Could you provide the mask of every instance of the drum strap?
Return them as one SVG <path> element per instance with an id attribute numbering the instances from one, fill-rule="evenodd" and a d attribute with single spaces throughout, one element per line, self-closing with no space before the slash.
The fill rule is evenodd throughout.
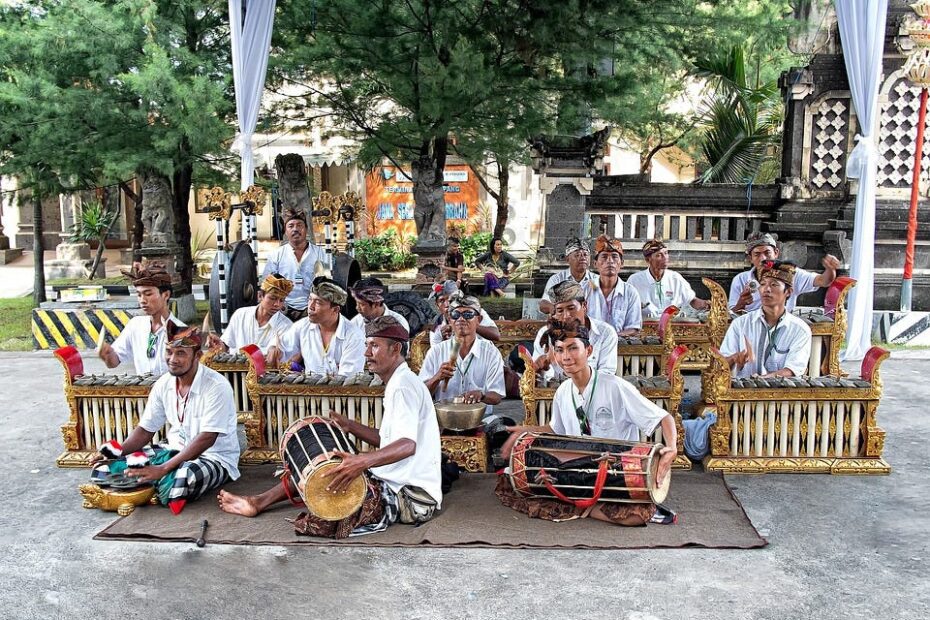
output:
<path id="1" fill-rule="evenodd" d="M 599 501 L 607 478 L 609 463 L 609 459 L 605 458 L 600 463 L 594 485 L 593 495 L 590 499 L 577 500 L 567 497 L 552 484 L 552 478 L 542 467 L 537 474 L 537 480 L 542 481 L 548 491 L 557 498 L 562 501 L 583 509 L 592 507 Z"/>
<path id="2" fill-rule="evenodd" d="M 285 469 L 284 474 L 282 477 L 282 484 L 286 495 L 291 504 L 297 507 L 303 507 L 305 504 L 302 502 L 295 501 L 293 496 L 289 487 L 290 471 L 286 466 Z"/>

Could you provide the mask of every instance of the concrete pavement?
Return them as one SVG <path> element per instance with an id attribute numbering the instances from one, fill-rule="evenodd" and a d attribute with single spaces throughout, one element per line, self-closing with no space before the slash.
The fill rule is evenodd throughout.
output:
<path id="1" fill-rule="evenodd" d="M 888 432 L 885 456 L 895 469 L 889 477 L 842 477 L 780 475 L 727 477 L 751 518 L 771 544 L 760 550 L 700 550 L 570 551 L 467 549 L 368 549 L 208 546 L 201 550 L 190 544 L 94 542 L 92 536 L 115 518 L 113 514 L 83 509 L 76 488 L 88 471 L 56 469 L 53 461 L 62 448 L 58 427 L 67 418 L 59 365 L 48 353 L 0 354 L 4 374 L 0 384 L 0 480 L 0 537 L 6 549 L 0 569 L 0 618 L 583 618 L 597 617 L 642 620 L 674 618 L 727 619 L 857 618 L 924 619 L 930 616 L 930 595 L 926 587 L 926 567 L 930 551 L 930 505 L 926 475 L 930 461 L 930 417 L 924 404 L 930 399 L 930 361 L 892 358 L 884 366 L 885 394 L 878 421 Z M 87 371 L 101 371 L 98 364 L 90 362 Z"/>

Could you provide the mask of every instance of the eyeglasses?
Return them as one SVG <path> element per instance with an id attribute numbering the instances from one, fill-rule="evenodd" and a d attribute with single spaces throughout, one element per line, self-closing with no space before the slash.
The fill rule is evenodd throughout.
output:
<path id="1" fill-rule="evenodd" d="M 154 358 L 156 354 L 156 346 L 158 339 L 157 333 L 150 333 L 148 337 L 147 347 L 146 352 L 148 358 Z"/>
<path id="2" fill-rule="evenodd" d="M 467 321 L 473 319 L 478 316 L 477 312 L 471 310 L 467 310 L 462 312 L 456 311 L 450 312 L 450 318 L 453 320 L 463 319 Z"/>

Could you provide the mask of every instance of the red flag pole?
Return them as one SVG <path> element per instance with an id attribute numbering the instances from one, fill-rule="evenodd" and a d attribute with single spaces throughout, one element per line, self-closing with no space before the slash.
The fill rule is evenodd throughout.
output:
<path id="1" fill-rule="evenodd" d="M 915 145 L 915 158 L 914 162 L 905 254 L 905 260 L 901 293 L 901 312 L 910 312 L 912 308 L 912 283 L 917 224 L 919 189 L 924 139 L 924 133 L 928 96 L 928 88 L 922 88 L 921 93 Z"/>

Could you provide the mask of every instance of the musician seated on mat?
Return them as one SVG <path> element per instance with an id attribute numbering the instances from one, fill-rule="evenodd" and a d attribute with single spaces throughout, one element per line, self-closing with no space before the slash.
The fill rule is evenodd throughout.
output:
<path id="1" fill-rule="evenodd" d="M 212 349 L 230 350 L 237 351 L 242 347 L 251 344 L 257 345 L 265 354 L 272 345 L 280 342 L 285 333 L 291 328 L 292 322 L 282 312 L 286 299 L 294 284 L 279 274 L 275 273 L 267 275 L 262 281 L 258 295 L 258 305 L 240 308 L 233 314 L 221 337 L 211 332 L 208 337 L 208 346 Z"/>
<path id="2" fill-rule="evenodd" d="M 618 337 L 616 332 L 608 323 L 587 317 L 587 306 L 582 285 L 572 280 L 565 280 L 553 287 L 549 293 L 553 306 L 552 318 L 561 321 L 576 320 L 585 325 L 589 331 L 592 353 L 588 363 L 597 371 L 615 374 L 617 369 L 617 357 Z M 538 332 L 534 345 L 533 354 L 536 371 L 542 374 L 544 379 L 565 379 L 565 374 L 556 361 L 554 349 L 546 344 L 546 337 L 549 327 L 545 324 Z"/>
<path id="3" fill-rule="evenodd" d="M 131 359 L 134 364 L 136 374 L 152 373 L 156 375 L 162 375 L 169 370 L 165 359 L 166 325 L 185 326 L 170 312 L 168 304 L 172 289 L 171 277 L 162 261 L 149 261 L 144 266 L 138 267 L 134 266 L 131 271 L 120 271 L 124 275 L 129 277 L 135 289 L 138 302 L 145 315 L 133 317 L 111 345 L 103 342 L 97 354 L 109 368 L 114 368 Z"/>
<path id="4" fill-rule="evenodd" d="M 590 265 L 590 249 L 587 243 L 576 237 L 572 237 L 567 241 L 564 252 L 569 268 L 553 274 L 546 283 L 543 294 L 539 303 L 539 311 L 551 316 L 554 308 L 551 293 L 552 289 L 559 283 L 571 280 L 583 286 L 590 282 L 592 287 L 599 277 L 589 269 Z"/>
<path id="5" fill-rule="evenodd" d="M 364 332 L 365 325 L 372 320 L 380 316 L 393 316 L 409 333 L 409 326 L 407 320 L 400 314 L 388 308 L 384 300 L 387 289 L 380 279 L 370 277 L 361 279 L 348 289 L 355 300 L 358 313 L 350 322 Z"/>
<path id="6" fill-rule="evenodd" d="M 332 477 L 328 489 L 339 493 L 367 470 L 373 482 L 359 511 L 343 521 L 325 521 L 305 512 L 294 522 L 297 533 L 338 538 L 380 531 L 397 521 L 413 524 L 428 521 L 441 506 L 441 453 L 439 429 L 431 397 L 421 380 L 410 370 L 405 361 L 408 333 L 393 317 L 378 317 L 366 325 L 366 358 L 369 369 L 385 383 L 384 410 L 381 429 L 375 429 L 330 411 L 330 417 L 343 430 L 356 436 L 376 449 L 361 454 L 335 453 L 344 460 L 325 475 Z M 218 494 L 219 507 L 225 512 L 254 517 L 282 500 L 298 495 L 288 476 L 283 476 L 282 483 L 257 496 L 240 496 L 224 491 Z"/>
<path id="7" fill-rule="evenodd" d="M 436 345 L 452 337 L 453 332 L 452 321 L 448 318 L 450 300 L 455 296 L 464 296 L 454 281 L 448 280 L 436 287 L 433 295 L 439 314 L 429 337 L 431 347 Z M 487 340 L 494 342 L 499 341 L 501 337 L 499 328 L 483 308 L 480 312 L 480 321 L 476 330 L 477 335 Z"/>
<path id="8" fill-rule="evenodd" d="M 623 264 L 623 250 L 620 241 L 601 234 L 595 241 L 595 263 L 599 276 L 597 280 L 586 283 L 585 289 L 588 308 L 588 316 L 606 322 L 615 328 L 619 336 L 635 336 L 642 327 L 642 316 L 641 301 L 636 289 L 619 279 L 619 271 Z"/>
<path id="9" fill-rule="evenodd" d="M 237 414 L 232 387 L 223 375 L 199 363 L 203 336 L 197 327 L 177 327 L 169 323 L 165 355 L 169 372 L 156 381 L 151 389 L 144 412 L 138 424 L 121 444 L 111 441 L 104 444 L 94 462 L 93 478 L 104 478 L 112 474 L 124 474 L 139 481 L 154 483 L 159 501 L 177 515 L 188 501 L 192 501 L 227 482 L 239 478 L 238 464 L 240 449 L 237 433 Z M 167 424 L 166 445 L 154 446 L 150 443 L 155 434 Z M 116 460 L 100 463 L 107 458 Z"/>
<path id="10" fill-rule="evenodd" d="M 637 290 L 642 304 L 644 316 L 651 319 L 658 319 L 666 308 L 674 305 L 679 308 L 689 306 L 697 310 L 706 310 L 711 306 L 708 301 L 697 298 L 693 288 L 678 272 L 668 269 L 669 255 L 667 245 L 659 239 L 653 239 L 643 244 L 642 253 L 648 264 L 648 268 L 634 273 L 628 277 L 627 284 Z"/>
<path id="11" fill-rule="evenodd" d="M 282 219 L 287 242 L 270 253 L 262 275 L 263 279 L 273 273 L 281 274 L 293 283 L 293 290 L 286 296 L 284 313 L 290 320 L 295 321 L 307 316 L 307 309 L 312 283 L 317 272 L 317 263 L 321 263 L 324 269 L 330 268 L 325 251 L 308 239 L 308 226 L 306 212 L 302 209 L 285 209 L 282 215 Z"/>
<path id="12" fill-rule="evenodd" d="M 672 416 L 645 398 L 630 384 L 614 374 L 595 372 L 589 361 L 593 352 L 589 330 L 579 321 L 572 319 L 567 322 L 551 320 L 546 337 L 549 346 L 554 348 L 557 361 L 571 380 L 565 382 L 556 390 L 552 404 L 552 419 L 549 425 L 511 427 L 511 436 L 502 449 L 503 458 L 508 458 L 520 433 L 528 431 L 635 441 L 639 441 L 640 433 L 651 435 L 660 425 L 666 445 L 662 448 L 657 477 L 657 486 L 661 486 L 677 455 L 677 431 Z M 502 503 L 532 517 L 557 521 L 581 517 L 590 517 L 622 525 L 643 525 L 651 520 L 657 508 L 654 504 L 622 504 L 599 502 L 591 508 L 583 510 L 555 499 L 525 498 L 518 496 L 505 476 L 500 476 L 496 492 Z"/>
<path id="13" fill-rule="evenodd" d="M 283 356 L 294 365 L 302 365 L 306 373 L 351 376 L 364 370 L 365 335 L 362 331 L 340 313 L 347 302 L 347 292 L 328 277 L 319 276 L 313 281 L 308 308 L 308 316 L 295 322 L 282 338 L 281 347 L 273 346 L 269 349 L 268 360 L 270 364 L 277 364 Z"/>
<path id="14" fill-rule="evenodd" d="M 769 261 L 762 264 L 759 290 L 762 306 L 733 320 L 725 335 L 720 351 L 726 358 L 734 377 L 743 378 L 759 375 L 765 377 L 780 377 L 800 376 L 807 370 L 811 349 L 812 333 L 806 323 L 788 310 L 787 304 L 792 294 L 797 267 L 789 262 Z"/>
<path id="15" fill-rule="evenodd" d="M 757 232 L 750 235 L 746 243 L 746 255 L 752 265 L 751 269 L 737 275 L 731 282 L 728 305 L 733 312 L 749 312 L 761 307 L 761 297 L 759 291 L 763 263 L 778 259 L 780 253 L 777 244 L 777 236 L 767 233 Z M 837 257 L 827 254 L 822 261 L 824 271 L 819 274 L 798 268 L 795 272 L 792 293 L 786 305 L 789 312 L 794 310 L 798 296 L 815 291 L 819 288 L 828 287 L 835 280 L 840 263 Z"/>

